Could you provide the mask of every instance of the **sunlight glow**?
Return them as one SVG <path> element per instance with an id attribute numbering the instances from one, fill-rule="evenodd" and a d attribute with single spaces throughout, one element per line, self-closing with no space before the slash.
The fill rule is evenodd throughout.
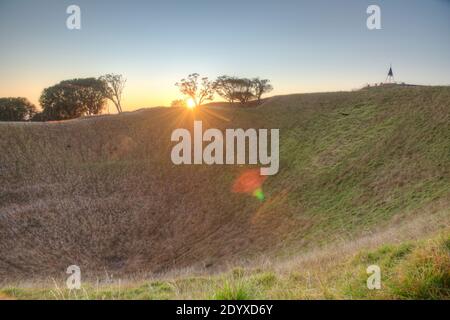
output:
<path id="1" fill-rule="evenodd" d="M 195 108 L 196 104 L 194 100 L 192 98 L 189 98 L 188 100 L 187 98 L 186 105 L 189 109 L 191 109 Z"/>

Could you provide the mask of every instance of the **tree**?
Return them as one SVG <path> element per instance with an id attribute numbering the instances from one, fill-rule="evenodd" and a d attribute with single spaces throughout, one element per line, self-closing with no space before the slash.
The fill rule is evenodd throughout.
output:
<path id="1" fill-rule="evenodd" d="M 250 100 L 254 98 L 253 87 L 253 85 L 252 80 L 245 78 L 238 78 L 234 80 L 235 93 L 234 91 L 234 94 L 235 98 L 243 105 L 247 104 Z"/>
<path id="2" fill-rule="evenodd" d="M 100 114 L 105 106 L 105 102 L 104 85 L 102 81 L 98 79 L 90 77 L 92 78 L 82 78 L 78 79 L 66 80 L 59 83 L 73 88 L 76 91 L 80 98 L 80 102 L 84 104 L 85 114 L 91 115 L 95 115 Z"/>
<path id="3" fill-rule="evenodd" d="M 54 86 L 44 89 L 39 100 L 43 109 L 42 116 L 38 117 L 47 120 L 64 120 L 76 118 L 86 114 L 93 115 L 101 113 L 105 105 L 104 85 L 103 82 L 95 78 L 86 78 L 84 79 L 75 79 L 62 81 Z"/>
<path id="4" fill-rule="evenodd" d="M 187 107 L 186 101 L 182 99 L 176 99 L 178 100 L 173 100 L 171 104 L 171 107 Z"/>
<path id="5" fill-rule="evenodd" d="M 228 101 L 232 103 L 236 100 L 240 102 L 243 106 L 245 104 L 254 97 L 252 80 L 245 78 L 230 77 L 225 75 L 217 78 L 214 84 L 214 88 L 216 93 Z"/>
<path id="6" fill-rule="evenodd" d="M 0 98 L 0 121 L 27 121 L 31 119 L 36 113 L 36 107 L 30 102 L 26 98 L 20 97 L 10 97 L 6 98 Z"/>
<path id="7" fill-rule="evenodd" d="M 207 77 L 204 77 L 200 79 L 200 75 L 197 73 L 193 73 L 188 76 L 187 79 L 182 79 L 174 85 L 178 86 L 181 93 L 191 98 L 194 102 L 196 106 L 202 105 L 205 101 L 212 100 L 214 95 L 214 86 L 213 82 L 209 81 Z"/>
<path id="8" fill-rule="evenodd" d="M 119 114 L 122 112 L 122 108 L 121 103 L 122 93 L 125 86 L 126 80 L 122 75 L 116 74 L 107 74 L 99 78 L 104 84 L 104 93 L 107 98 L 113 102 L 117 109 Z"/>
<path id="9" fill-rule="evenodd" d="M 236 78 L 230 77 L 226 75 L 224 75 L 217 78 L 214 83 L 213 86 L 216 93 L 227 101 L 231 103 L 234 103 L 235 97 L 234 91 L 234 87 L 233 83 Z"/>
<path id="10" fill-rule="evenodd" d="M 267 79 L 253 78 L 255 79 L 232 77 L 224 75 L 217 78 L 214 84 L 214 88 L 216 93 L 223 98 L 232 103 L 237 100 L 243 105 L 256 98 L 259 104 L 261 98 L 264 93 L 270 92 L 273 88 L 269 83 L 270 81 Z"/>
<path id="11" fill-rule="evenodd" d="M 266 79 L 255 78 L 252 80 L 253 86 L 254 94 L 257 99 L 258 103 L 260 103 L 262 95 L 269 92 L 273 90 L 273 85 L 269 84 L 270 80 Z"/>

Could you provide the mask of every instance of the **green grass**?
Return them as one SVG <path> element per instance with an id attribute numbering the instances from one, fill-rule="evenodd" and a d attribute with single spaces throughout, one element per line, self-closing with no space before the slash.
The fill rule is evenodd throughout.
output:
<path id="1" fill-rule="evenodd" d="M 352 263 L 357 266 L 363 263 L 368 265 L 375 264 L 379 265 L 382 271 L 382 290 L 372 292 L 368 295 L 366 291 L 362 289 L 365 284 L 367 276 L 362 272 L 356 280 L 348 284 L 347 294 L 357 298 L 364 298 L 368 297 L 375 298 L 416 299 L 450 299 L 450 251 L 446 243 L 450 238 L 450 234 L 436 238 L 426 240 L 416 243 L 407 243 L 395 246 L 390 245 L 386 245 L 375 251 L 359 254 Z"/>
<path id="2" fill-rule="evenodd" d="M 218 288 L 214 294 L 212 299 L 221 300 L 249 300 L 252 296 L 251 290 L 248 286 L 244 281 L 234 280 L 236 281 L 225 280 L 222 287 Z"/>
<path id="3" fill-rule="evenodd" d="M 305 267 L 293 261 L 283 268 L 272 270 L 263 267 L 241 268 L 234 269 L 229 272 L 205 277 L 181 277 L 167 280 L 132 282 L 120 286 L 116 284 L 96 286 L 89 284 L 83 286 L 81 290 L 69 291 L 56 284 L 51 288 L 23 288 L 13 287 L 0 290 L 0 296 L 18 299 L 187 299 L 247 300 L 252 299 L 450 299 L 450 233 L 445 232 L 432 238 L 393 245 L 393 244 L 384 245 L 374 250 L 364 250 L 350 256 L 343 257 L 330 264 L 323 265 L 319 260 L 313 267 Z M 370 265 L 378 265 L 381 270 L 381 280 L 382 286 L 380 290 L 369 290 L 366 286 L 367 275 L 366 268 Z"/>

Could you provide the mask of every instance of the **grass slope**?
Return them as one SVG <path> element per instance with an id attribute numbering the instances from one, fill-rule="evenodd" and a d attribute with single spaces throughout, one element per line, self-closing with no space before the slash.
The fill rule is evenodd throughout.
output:
<path id="1" fill-rule="evenodd" d="M 424 216 L 439 217 L 435 230 L 447 226 L 450 218 L 450 87 L 388 87 L 352 92 L 309 94 L 274 97 L 257 108 L 206 108 L 192 112 L 188 110 L 158 108 L 115 116 L 106 116 L 56 123 L 0 124 L 0 278 L 5 282 L 64 276 L 67 265 L 78 264 L 86 275 L 94 277 L 106 271 L 121 276 L 138 272 L 163 273 L 184 268 L 200 268 L 210 272 L 222 271 L 230 266 L 264 256 L 281 259 L 339 241 L 358 238 L 381 229 Z M 231 192 L 232 183 L 248 166 L 174 166 L 170 160 L 172 130 L 179 127 L 192 128 L 194 118 L 203 121 L 204 128 L 280 128 L 280 173 L 268 178 L 263 188 L 267 199 L 262 203 L 250 196 Z"/>

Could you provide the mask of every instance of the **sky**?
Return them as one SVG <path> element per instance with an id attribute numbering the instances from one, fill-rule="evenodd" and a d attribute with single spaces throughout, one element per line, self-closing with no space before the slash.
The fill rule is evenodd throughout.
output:
<path id="1" fill-rule="evenodd" d="M 384 81 L 391 62 L 397 81 L 416 84 L 435 85 L 450 85 L 450 0 L 307 0 L 220 0 L 149 0 L 145 1 L 83 0 L 0 0 L 0 97 L 24 96 L 37 105 L 42 89 L 66 79 L 97 76 L 107 73 L 119 73 L 128 79 L 123 97 L 124 111 L 169 104 L 172 100 L 181 98 L 175 83 L 189 74 L 196 72 L 213 79 L 220 75 L 269 78 L 275 88 L 271 95 L 310 92 L 351 90 L 359 88 L 366 84 Z M 66 27 L 67 7 L 74 4 L 81 8 L 81 30 L 70 30 Z M 381 8 L 381 30 L 368 30 L 366 23 L 368 6 L 374 4 Z"/>

